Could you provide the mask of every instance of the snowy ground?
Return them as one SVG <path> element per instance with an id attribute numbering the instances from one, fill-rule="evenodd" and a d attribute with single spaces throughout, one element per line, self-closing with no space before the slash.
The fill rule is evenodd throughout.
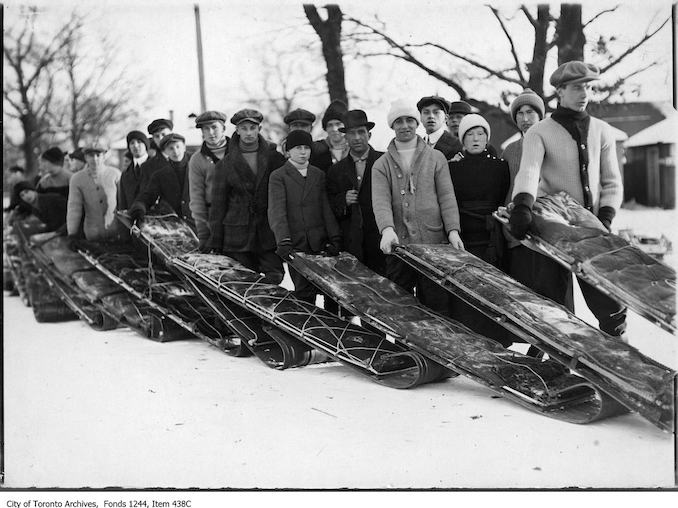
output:
<path id="1" fill-rule="evenodd" d="M 494 398 L 490 390 L 461 377 L 407 391 L 384 388 L 335 363 L 279 372 L 267 368 L 253 358 L 232 358 L 198 340 L 156 343 L 125 329 L 97 333 L 82 323 L 36 324 L 30 309 L 4 293 L 4 397 L 5 487 L 77 487 L 324 488 L 422 488 L 599 487 L 603 488 L 670 487 L 675 485 L 674 438 L 632 413 L 581 427 L 536 415 L 504 399 Z M 675 370 L 678 366 L 676 338 L 631 314 L 628 333 L 631 345 Z M 676 212 L 621 210 L 615 227 L 631 226 L 650 235 L 662 230 L 675 241 Z M 585 311 L 577 311 L 585 319 L 591 318 Z"/>

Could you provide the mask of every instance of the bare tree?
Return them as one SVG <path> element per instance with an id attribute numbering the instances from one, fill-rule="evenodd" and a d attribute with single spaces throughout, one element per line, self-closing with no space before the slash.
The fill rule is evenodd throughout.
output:
<path id="1" fill-rule="evenodd" d="M 326 5 L 327 18 L 324 22 L 313 4 L 303 4 L 304 11 L 310 23 L 320 38 L 322 45 L 322 51 L 327 67 L 326 80 L 331 101 L 340 100 L 348 105 L 348 98 L 346 90 L 343 57 L 343 52 L 341 46 L 341 35 L 343 15 L 339 6 L 335 4 Z"/>
<path id="2" fill-rule="evenodd" d="M 37 159 L 41 141 L 46 135 L 54 131 L 50 116 L 55 94 L 55 73 L 59 59 L 68 43 L 81 25 L 81 20 L 73 16 L 53 34 L 42 39 L 36 33 L 33 27 L 37 13 L 33 7 L 20 26 L 6 24 L 6 30 L 3 49 L 5 60 L 12 72 L 6 74 L 3 89 L 3 96 L 6 106 L 5 111 L 9 117 L 19 121 L 23 132 L 23 139 L 19 146 L 24 155 L 26 172 L 30 175 L 37 173 Z"/>

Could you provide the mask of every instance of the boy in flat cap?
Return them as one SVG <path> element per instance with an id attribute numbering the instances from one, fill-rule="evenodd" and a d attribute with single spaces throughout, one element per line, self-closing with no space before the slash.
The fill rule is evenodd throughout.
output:
<path id="1" fill-rule="evenodd" d="M 159 147 L 167 161 L 150 178 L 147 185 L 143 188 L 129 209 L 130 218 L 135 221 L 143 219 L 148 210 L 159 200 L 169 205 L 176 214 L 194 228 L 193 222 L 189 207 L 188 162 L 190 155 L 186 150 L 185 138 L 177 133 L 170 133 L 161 139 Z"/>
<path id="2" fill-rule="evenodd" d="M 123 210 L 127 210 L 134 201 L 140 190 L 142 179 L 142 166 L 148 159 L 148 152 L 149 142 L 147 136 L 141 131 L 135 130 L 129 132 L 126 137 L 128 150 L 131 158 L 130 162 L 123 171 L 120 180 L 118 191 L 118 209 Z"/>
<path id="3" fill-rule="evenodd" d="M 282 260 L 275 254 L 276 242 L 268 221 L 268 189 L 271 172 L 286 163 L 284 156 L 272 148 L 260 133 L 263 116 L 260 112 L 252 109 L 242 109 L 233 115 L 230 122 L 236 126 L 227 155 L 218 162 L 214 174 L 212 204 L 209 213 L 210 235 L 207 248 L 231 257 L 252 270 L 265 274 L 267 283 L 280 284 L 284 275 Z"/>
<path id="4" fill-rule="evenodd" d="M 302 130 L 311 133 L 312 125 L 315 121 L 316 118 L 314 114 L 304 109 L 298 108 L 289 112 L 284 118 L 284 123 L 288 126 L 289 132 L 296 130 Z"/>
<path id="5" fill-rule="evenodd" d="M 171 120 L 159 118 L 154 120 L 148 125 L 147 130 L 152 139 L 149 148 L 149 152 L 152 146 L 156 148 L 154 156 L 150 156 L 141 169 L 142 177 L 139 187 L 139 192 L 144 189 L 153 174 L 166 165 L 168 159 L 163 153 L 162 149 L 159 148 L 161 140 L 167 135 L 172 133 L 173 123 Z"/>
<path id="6" fill-rule="evenodd" d="M 383 153 L 373 149 L 369 143 L 374 122 L 368 121 L 366 113 L 362 110 L 347 111 L 344 125 L 341 129 L 344 133 L 349 146 L 349 156 L 331 166 L 327 174 L 327 191 L 330 204 L 341 229 L 343 247 L 368 267 L 381 275 L 385 275 L 385 256 L 379 246 L 381 237 L 375 219 L 372 204 L 372 165 Z"/>
<path id="7" fill-rule="evenodd" d="M 114 217 L 117 201 L 117 189 L 120 177 L 120 171 L 116 168 L 105 164 L 107 150 L 102 145 L 94 143 L 89 145 L 83 150 L 86 161 L 85 168 L 71 177 L 68 200 L 67 215 L 67 230 L 69 237 L 76 238 L 83 235 L 87 240 L 98 241 L 113 240 L 119 238 L 121 229 Z"/>
<path id="8" fill-rule="evenodd" d="M 459 101 L 455 101 L 450 103 L 448 111 L 447 125 L 450 132 L 454 137 L 458 139 L 458 132 L 459 124 L 465 115 L 472 113 L 472 107 L 466 102 L 461 100 Z"/>
<path id="9" fill-rule="evenodd" d="M 416 294 L 422 303 L 443 314 L 449 314 L 449 299 L 446 291 L 412 269 L 391 254 L 394 245 L 413 243 L 451 243 L 454 248 L 464 249 L 459 234 L 459 215 L 454 191 L 446 159 L 441 152 L 430 147 L 416 132 L 420 116 L 415 106 L 405 101 L 397 101 L 392 104 L 387 116 L 388 125 L 395 131 L 395 138 L 389 143 L 386 153 L 377 160 L 372 169 L 372 197 L 375 219 L 381 235 L 380 247 L 386 255 L 386 277 L 413 293 L 416 287 Z"/>
<path id="10" fill-rule="evenodd" d="M 201 130 L 203 143 L 199 151 L 192 155 L 188 163 L 189 179 L 190 209 L 194 220 L 201 249 L 205 246 L 210 234 L 208 222 L 213 190 L 213 184 L 215 168 L 218 162 L 224 158 L 229 148 L 229 139 L 225 130 L 226 115 L 218 111 L 206 111 L 198 116 L 195 120 L 196 127 Z"/>
<path id="11" fill-rule="evenodd" d="M 69 184 L 70 180 L 73 175 L 66 167 L 65 162 L 65 153 L 61 151 L 58 147 L 53 147 L 43 152 L 39 160 L 40 172 L 43 176 L 39 180 L 36 186 L 37 191 L 43 193 L 58 193 L 67 198 L 69 190 Z"/>
<path id="12" fill-rule="evenodd" d="M 341 235 L 326 193 L 326 177 L 323 171 L 309 164 L 309 158 L 311 153 L 312 137 L 308 132 L 296 130 L 290 133 L 287 139 L 287 162 L 271 174 L 268 193 L 268 217 L 277 245 L 276 253 L 285 260 L 294 249 L 308 253 L 318 253 L 325 251 L 332 255 L 337 255 L 340 249 Z M 295 287 L 294 295 L 302 300 L 314 303 L 319 290 L 291 267 L 290 275 Z"/>
<path id="13" fill-rule="evenodd" d="M 523 143 L 523 152 L 513 191 L 513 206 L 510 217 L 511 233 L 518 239 L 524 238 L 532 221 L 531 208 L 536 198 L 564 191 L 597 216 L 605 227 L 610 231 L 612 221 L 623 199 L 622 181 L 616 154 L 614 137 L 608 124 L 587 114 L 586 109 L 589 99 L 592 81 L 598 79 L 599 71 L 596 66 L 579 61 L 570 61 L 559 66 L 549 80 L 556 89 L 559 105 L 550 118 L 545 119 L 526 131 Z M 535 284 L 532 288 L 539 293 L 573 309 L 566 296 L 572 292 L 572 276 L 570 272 L 545 256 L 535 253 L 531 260 Z M 599 322 L 600 329 L 613 336 L 622 336 L 626 326 L 626 309 L 589 284 L 579 280 L 579 284 L 588 306 Z"/>
<path id="14" fill-rule="evenodd" d="M 344 126 L 344 118 L 347 112 L 347 105 L 339 99 L 331 102 L 322 118 L 322 126 L 328 135 L 325 139 L 314 142 L 310 160 L 310 164 L 326 172 L 331 165 L 345 158 L 348 154 L 349 149 L 343 133 L 339 130 Z"/>
<path id="15" fill-rule="evenodd" d="M 453 156 L 462 150 L 462 145 L 457 137 L 452 135 L 446 128 L 446 123 L 448 118 L 449 104 L 444 98 L 437 96 L 428 96 L 420 99 L 417 104 L 417 108 L 420 112 L 422 125 L 424 126 L 426 133 L 424 140 L 435 149 L 441 151 L 447 160 L 451 159 Z"/>

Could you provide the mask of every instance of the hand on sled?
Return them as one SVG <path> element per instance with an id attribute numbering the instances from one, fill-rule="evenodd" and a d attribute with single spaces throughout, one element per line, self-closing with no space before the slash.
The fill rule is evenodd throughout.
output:
<path id="1" fill-rule="evenodd" d="M 523 240 L 526 236 L 532 221 L 532 213 L 531 209 L 535 199 L 530 194 L 524 193 L 520 193 L 513 198 L 513 207 L 510 213 L 509 221 L 511 234 L 518 240 Z"/>
<path id="2" fill-rule="evenodd" d="M 332 256 L 330 257 L 338 256 L 340 252 L 340 243 L 337 239 L 332 241 L 328 242 L 325 246 L 324 250 L 327 256 Z"/>
<path id="3" fill-rule="evenodd" d="M 130 219 L 135 226 L 143 219 L 145 215 L 145 211 L 143 207 L 139 206 L 135 202 L 128 211 Z"/>
<path id="4" fill-rule="evenodd" d="M 453 230 L 448 233 L 448 240 L 452 247 L 459 250 L 465 250 L 465 248 L 463 242 L 460 237 L 459 233 L 457 230 Z"/>
<path id="5" fill-rule="evenodd" d="M 392 227 L 388 227 L 383 230 L 380 245 L 380 249 L 386 254 L 391 254 L 394 245 L 399 245 L 399 240 L 397 235 Z"/>
<path id="6" fill-rule="evenodd" d="M 77 251 L 78 245 L 78 240 L 79 240 L 77 235 L 68 235 L 66 238 L 66 247 L 72 251 Z"/>
<path id="7" fill-rule="evenodd" d="M 275 252 L 280 257 L 285 260 L 289 258 L 293 250 L 292 244 L 290 239 L 285 239 L 279 243 Z"/>

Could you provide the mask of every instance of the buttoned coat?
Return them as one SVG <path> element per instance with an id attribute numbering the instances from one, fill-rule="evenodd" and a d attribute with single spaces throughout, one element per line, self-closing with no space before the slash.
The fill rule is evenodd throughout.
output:
<path id="1" fill-rule="evenodd" d="M 303 177 L 289 161 L 271 173 L 269 185 L 268 217 L 278 245 L 285 239 L 290 239 L 294 249 L 306 252 L 321 252 L 329 240 L 340 242 L 341 236 L 338 225 L 330 206 L 326 191 L 326 174 L 314 166 L 308 165 L 307 176 Z"/>

